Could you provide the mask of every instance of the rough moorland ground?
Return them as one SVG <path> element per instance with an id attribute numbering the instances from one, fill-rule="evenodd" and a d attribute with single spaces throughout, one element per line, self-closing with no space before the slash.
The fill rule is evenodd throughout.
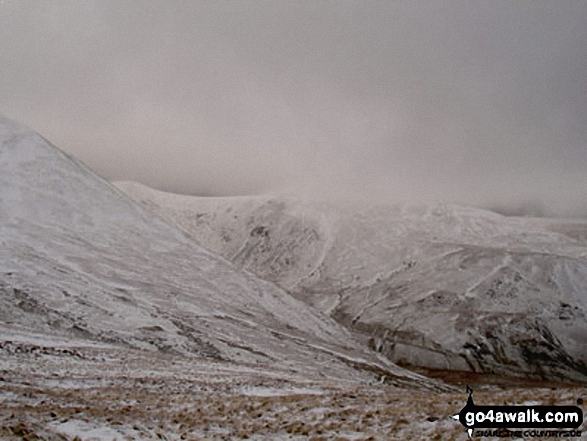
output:
<path id="1" fill-rule="evenodd" d="M 239 440 L 322 440 L 467 439 L 464 428 L 449 417 L 465 405 L 464 383 L 476 383 L 474 396 L 477 404 L 576 404 L 578 399 L 587 398 L 587 388 L 529 383 L 522 385 L 496 380 L 440 374 L 458 386 L 455 392 L 435 392 L 403 389 L 379 383 L 365 384 L 339 382 L 332 379 L 305 378 L 296 373 L 251 365 L 243 365 L 100 345 L 70 346 L 21 341 L 2 341 L 0 345 L 0 439 L 53 440 Z"/>

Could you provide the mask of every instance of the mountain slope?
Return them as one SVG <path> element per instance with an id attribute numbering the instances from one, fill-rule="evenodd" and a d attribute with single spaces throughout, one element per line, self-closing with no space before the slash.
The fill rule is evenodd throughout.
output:
<path id="1" fill-rule="evenodd" d="M 326 204 L 273 197 L 203 198 L 165 194 L 134 183 L 117 183 L 118 187 L 156 212 L 173 221 L 205 247 L 281 286 L 297 297 L 329 314 L 365 340 L 373 348 L 397 362 L 425 367 L 585 381 L 587 376 L 587 247 L 582 235 L 586 223 L 546 222 L 523 218 L 511 218 L 478 209 L 447 205 L 405 207 L 350 203 Z"/>
<path id="2" fill-rule="evenodd" d="M 370 378 L 364 371 L 383 372 L 424 384 L 426 380 L 401 369 L 361 348 L 344 328 L 273 285 L 245 272 L 236 270 L 232 264 L 200 247 L 181 231 L 133 203 L 119 191 L 33 132 L 4 118 L 0 118 L 0 322 L 14 329 L 95 340 L 130 347 L 291 369 L 311 375 L 352 380 Z M 360 372 L 351 366 L 363 367 Z"/>

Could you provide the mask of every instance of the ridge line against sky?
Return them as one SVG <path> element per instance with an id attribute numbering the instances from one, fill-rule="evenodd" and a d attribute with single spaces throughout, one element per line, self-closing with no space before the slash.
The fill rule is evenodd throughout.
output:
<path id="1" fill-rule="evenodd" d="M 156 1 L 23 0 L 0 2 L 0 113 L 24 122 L 110 180 L 135 180 L 160 189 L 187 194 L 219 195 L 279 192 L 330 197 L 361 197 L 379 200 L 442 201 L 536 211 L 550 215 L 587 216 L 587 76 L 587 2 L 577 0 L 558 2 L 539 0 L 495 1 L 306 1 Z"/>

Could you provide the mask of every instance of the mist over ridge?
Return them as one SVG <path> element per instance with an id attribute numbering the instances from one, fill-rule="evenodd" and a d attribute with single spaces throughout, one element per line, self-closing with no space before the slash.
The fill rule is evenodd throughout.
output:
<path id="1" fill-rule="evenodd" d="M 24 122 L 110 180 L 134 180 L 162 190 L 194 195 L 231 195 L 281 193 L 324 198 L 364 198 L 378 201 L 451 202 L 486 207 L 505 213 L 569 217 L 587 217 L 584 195 L 587 189 L 587 94 L 586 71 L 587 5 L 583 1 L 450 2 L 298 2 L 289 4 L 261 1 L 236 2 L 168 2 L 164 3 L 52 0 L 41 2 L 25 1 L 0 3 L 1 114 Z"/>

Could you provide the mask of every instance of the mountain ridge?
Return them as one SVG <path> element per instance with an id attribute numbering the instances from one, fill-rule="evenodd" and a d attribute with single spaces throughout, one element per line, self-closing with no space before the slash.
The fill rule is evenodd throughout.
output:
<path id="1" fill-rule="evenodd" d="M 5 324 L 63 337 L 83 338 L 148 350 L 214 358 L 291 369 L 311 375 L 365 381 L 376 372 L 384 372 L 398 380 L 433 387 L 433 382 L 398 367 L 358 345 L 345 329 L 270 283 L 237 269 L 223 258 L 198 246 L 179 229 L 135 204 L 119 190 L 24 126 L 1 118 L 0 127 L 0 320 Z M 356 370 L 357 363 L 364 367 Z"/>
<path id="2" fill-rule="evenodd" d="M 337 319 L 368 345 L 396 362 L 423 367 L 578 381 L 585 381 L 587 374 L 587 300 L 584 288 L 587 284 L 587 243 L 581 238 L 587 223 L 510 217 L 474 208 L 444 204 L 425 206 L 322 203 L 276 196 L 227 198 L 201 198 L 166 194 L 135 183 L 116 183 L 131 197 L 175 223 L 202 245 L 260 276 L 275 282 L 293 295 Z"/>

